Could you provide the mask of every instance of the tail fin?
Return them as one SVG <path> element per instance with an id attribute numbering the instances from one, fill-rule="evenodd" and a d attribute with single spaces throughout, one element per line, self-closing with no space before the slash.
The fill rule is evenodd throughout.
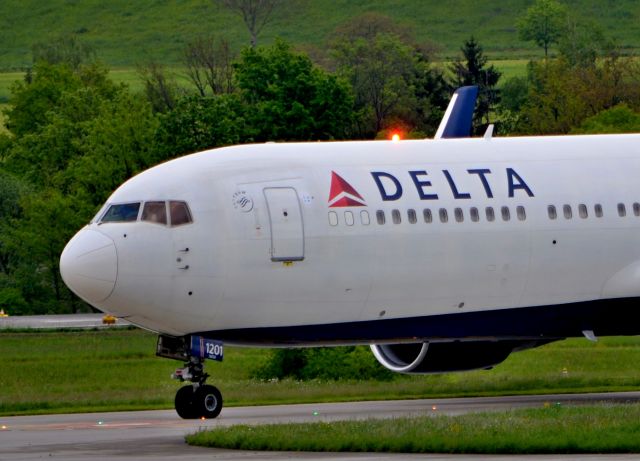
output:
<path id="1" fill-rule="evenodd" d="M 478 90 L 478 86 L 465 86 L 456 90 L 453 95 L 435 135 L 434 139 L 447 138 L 456 138 L 471 137 L 472 122 Z"/>

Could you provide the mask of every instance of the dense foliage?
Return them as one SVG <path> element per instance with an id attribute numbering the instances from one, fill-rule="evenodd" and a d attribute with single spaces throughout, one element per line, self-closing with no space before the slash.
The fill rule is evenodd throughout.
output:
<path id="1" fill-rule="evenodd" d="M 327 380 L 347 379 L 358 380 L 368 379 L 385 380 L 390 380 L 396 375 L 379 364 L 369 350 L 369 348 L 349 346 L 345 347 L 294 349 L 276 349 L 272 351 L 269 360 L 262 366 L 253 371 L 253 377 L 263 380 L 268 380 L 292 378 L 298 380 L 310 380 L 314 379 Z"/>

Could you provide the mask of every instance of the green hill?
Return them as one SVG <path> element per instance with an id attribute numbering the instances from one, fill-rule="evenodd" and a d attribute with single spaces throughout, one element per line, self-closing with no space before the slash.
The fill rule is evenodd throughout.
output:
<path id="1" fill-rule="evenodd" d="M 184 45 L 195 36 L 206 33 L 226 36 L 237 49 L 249 43 L 249 35 L 240 18 L 211 0 L 138 0 L 134 2 L 126 0 L 48 0 L 1 0 L 0 5 L 0 68 L 5 70 L 30 65 L 30 48 L 34 43 L 43 42 L 62 34 L 77 33 L 96 50 L 99 57 L 113 67 L 129 67 L 150 56 L 170 64 L 180 62 Z M 533 0 L 505 0 L 498 2 L 487 0 L 457 0 L 446 2 L 439 0 L 284 0 L 260 36 L 261 43 L 270 43 L 277 36 L 307 49 L 322 48 L 336 27 L 351 18 L 366 12 L 377 12 L 391 17 L 413 32 L 417 40 L 436 44 L 444 59 L 456 54 L 463 40 L 474 34 L 491 58 L 508 58 L 538 56 L 542 53 L 531 44 L 518 41 L 515 19 L 522 15 Z M 565 0 L 571 12 L 582 19 L 597 21 L 607 35 L 613 37 L 619 45 L 633 53 L 640 48 L 640 2 L 633 0 Z"/>

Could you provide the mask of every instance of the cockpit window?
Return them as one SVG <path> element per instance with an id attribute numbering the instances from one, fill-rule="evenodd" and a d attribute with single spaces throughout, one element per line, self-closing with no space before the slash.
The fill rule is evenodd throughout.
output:
<path id="1" fill-rule="evenodd" d="M 140 206 L 140 202 L 134 202 L 136 203 L 117 204 L 111 205 L 100 221 L 101 223 L 112 222 L 133 222 L 137 220 L 139 210 Z"/>
<path id="2" fill-rule="evenodd" d="M 192 219 L 190 211 L 186 203 L 182 201 L 170 201 L 169 204 L 171 220 L 171 225 L 176 226 L 191 223 Z"/>
<path id="3" fill-rule="evenodd" d="M 149 202 L 145 202 L 142 214 L 142 221 L 145 221 L 165 225 L 167 224 L 167 219 L 166 206 L 164 201 L 153 201 Z"/>

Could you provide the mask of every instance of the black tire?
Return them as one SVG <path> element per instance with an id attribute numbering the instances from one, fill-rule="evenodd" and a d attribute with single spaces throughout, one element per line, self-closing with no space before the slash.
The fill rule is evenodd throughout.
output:
<path id="1" fill-rule="evenodd" d="M 198 416 L 194 403 L 196 394 L 192 385 L 188 385 L 179 389 L 175 397 L 175 409 L 179 416 L 184 419 L 196 419 Z"/>
<path id="2" fill-rule="evenodd" d="M 209 385 L 201 385 L 196 392 L 193 407 L 197 415 L 196 417 L 202 417 L 206 419 L 212 419 L 217 417 L 221 412 L 223 405 L 223 401 L 221 393 L 216 387 Z"/>

